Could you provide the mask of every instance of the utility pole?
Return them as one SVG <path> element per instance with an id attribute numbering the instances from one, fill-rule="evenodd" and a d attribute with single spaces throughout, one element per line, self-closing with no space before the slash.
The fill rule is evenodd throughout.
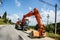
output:
<path id="1" fill-rule="evenodd" d="M 49 14 L 47 14 L 47 24 L 48 26 L 49 18 Z"/>
<path id="2" fill-rule="evenodd" d="M 57 3 L 55 6 L 55 34 L 56 36 L 57 26 Z"/>
<path id="3" fill-rule="evenodd" d="M 55 34 L 56 36 L 57 28 L 57 4 L 55 4 L 55 6 L 49 3 L 42 0 L 39 0 L 42 2 L 55 8 Z M 59 6 L 58 8 L 60 9 Z"/>

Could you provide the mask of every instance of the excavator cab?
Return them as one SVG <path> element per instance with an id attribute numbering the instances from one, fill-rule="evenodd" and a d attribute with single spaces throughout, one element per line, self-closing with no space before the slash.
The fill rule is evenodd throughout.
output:
<path id="1" fill-rule="evenodd" d="M 24 26 L 22 23 L 20 24 L 21 28 L 21 30 L 26 31 L 29 29 L 29 25 L 28 27 L 29 23 L 29 19 L 25 19 Z"/>
<path id="2" fill-rule="evenodd" d="M 17 21 L 15 25 L 15 29 L 21 30 L 25 30 L 29 29 L 28 24 L 29 26 L 29 19 L 25 19 L 24 26 L 21 22 L 21 20 Z"/>

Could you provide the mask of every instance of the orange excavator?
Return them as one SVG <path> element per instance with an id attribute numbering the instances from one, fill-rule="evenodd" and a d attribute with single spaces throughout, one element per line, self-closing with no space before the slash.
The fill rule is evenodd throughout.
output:
<path id="1" fill-rule="evenodd" d="M 25 15 L 23 16 L 21 24 L 22 27 L 22 29 L 25 24 L 25 18 L 28 17 L 35 16 L 37 22 L 39 27 L 38 31 L 33 31 L 31 32 L 33 37 L 37 37 L 46 36 L 45 27 L 42 23 L 42 19 L 41 21 L 42 18 L 37 8 L 33 8 L 35 9 L 32 11 L 31 11 Z"/>

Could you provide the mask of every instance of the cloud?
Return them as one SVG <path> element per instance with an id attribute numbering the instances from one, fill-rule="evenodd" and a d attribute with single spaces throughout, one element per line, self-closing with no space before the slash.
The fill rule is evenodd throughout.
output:
<path id="1" fill-rule="evenodd" d="M 0 1 L 0 6 L 2 4 Z"/>
<path id="2" fill-rule="evenodd" d="M 7 17 L 9 20 L 13 20 L 11 21 L 15 23 L 18 19 L 20 17 L 16 14 L 12 14 L 14 15 L 7 15 Z"/>
<path id="3" fill-rule="evenodd" d="M 50 23 L 54 23 L 55 21 L 55 11 L 51 10 L 48 10 L 42 9 L 40 15 L 41 13 L 42 19 L 42 24 L 47 24 L 47 15 L 49 14 L 49 23 L 48 21 L 49 25 Z M 28 25 L 36 25 L 37 23 L 36 19 L 32 17 L 27 18 L 30 20 L 30 24 Z M 60 22 L 60 10 L 58 11 L 57 12 L 57 22 Z"/>
<path id="4" fill-rule="evenodd" d="M 60 10 L 58 11 L 57 12 L 57 22 L 60 22 Z"/>
<path id="5" fill-rule="evenodd" d="M 15 0 L 15 3 L 17 7 L 20 7 L 21 5 L 21 3 L 17 0 Z"/>
<path id="6" fill-rule="evenodd" d="M 33 7 L 28 7 L 31 12 L 32 8 Z"/>
<path id="7" fill-rule="evenodd" d="M 49 25 L 50 23 L 54 23 L 55 21 L 55 11 L 51 10 L 49 10 L 41 9 L 41 13 L 40 13 L 42 17 L 42 24 L 47 24 L 47 18 L 47 14 L 49 14 L 49 23 L 48 21 Z M 7 17 L 13 21 L 11 22 L 16 22 L 18 19 L 19 17 L 21 20 L 24 14 L 16 15 L 18 14 L 14 14 L 12 15 L 8 15 Z M 36 25 L 37 23 L 36 19 L 32 16 L 33 17 L 27 17 L 27 20 L 28 18 L 30 22 L 29 25 Z M 57 13 L 57 22 L 60 22 L 60 10 L 58 10 Z"/>
<path id="8" fill-rule="evenodd" d="M 55 21 L 55 11 L 51 10 L 46 10 L 42 9 L 41 12 L 42 10 L 41 14 L 42 16 L 42 20 L 44 24 L 47 24 L 47 15 L 49 14 L 49 23 L 48 21 L 49 25 L 50 23 L 54 23 Z M 60 10 L 58 11 L 57 12 L 57 22 L 60 22 Z"/>
<path id="9" fill-rule="evenodd" d="M 54 21 L 55 17 L 55 14 L 53 10 L 46 10 L 42 9 L 41 16 L 42 16 L 42 20 L 43 24 L 47 24 L 47 19 L 47 15 L 49 15 L 49 20 L 48 18 L 49 22 L 48 21 L 49 25 L 50 23 L 54 23 L 55 19 Z"/>
<path id="10" fill-rule="evenodd" d="M 37 23 L 36 18 L 33 18 L 33 15 L 32 17 L 28 17 L 25 19 L 29 19 L 29 25 L 36 25 Z"/>
<path id="11" fill-rule="evenodd" d="M 16 14 L 12 15 L 17 18 L 18 18 L 20 17 Z"/>

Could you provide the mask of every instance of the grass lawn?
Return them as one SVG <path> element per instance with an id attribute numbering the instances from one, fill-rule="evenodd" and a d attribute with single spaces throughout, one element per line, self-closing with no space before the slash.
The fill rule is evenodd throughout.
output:
<path id="1" fill-rule="evenodd" d="M 58 34 L 55 35 L 54 33 L 50 33 L 46 32 L 48 37 L 54 38 L 55 39 L 56 37 L 56 40 L 60 40 L 60 35 Z"/>
<path id="2" fill-rule="evenodd" d="M 4 21 L 4 19 L 0 19 L 0 25 L 2 24 L 6 24 L 2 21 Z"/>
<path id="3" fill-rule="evenodd" d="M 6 24 L 10 24 L 7 20 L 7 23 L 4 23 L 4 19 L 0 19 L 0 25 Z"/>

